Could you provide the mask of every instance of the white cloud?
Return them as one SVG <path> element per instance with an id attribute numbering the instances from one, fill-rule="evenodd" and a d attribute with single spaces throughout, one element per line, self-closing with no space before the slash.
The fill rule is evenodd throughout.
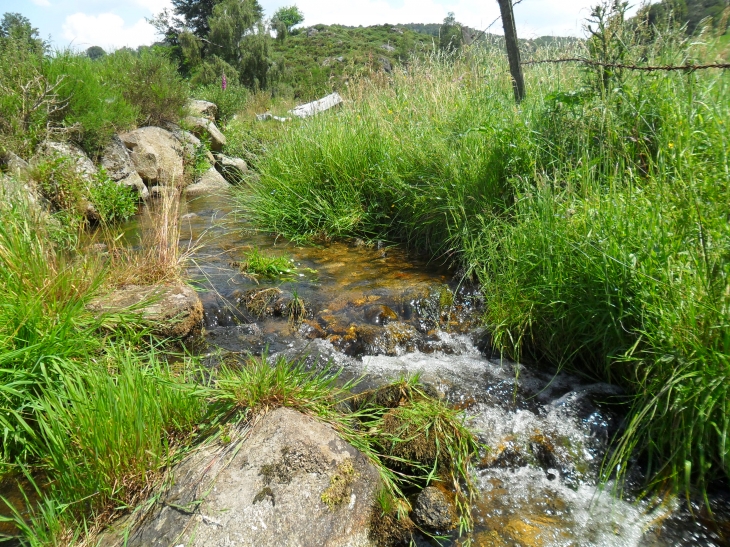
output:
<path id="1" fill-rule="evenodd" d="M 152 14 L 156 14 L 160 13 L 163 9 L 168 8 L 172 8 L 172 4 L 170 0 L 134 0 L 134 3 L 144 8 L 147 8 Z"/>
<path id="2" fill-rule="evenodd" d="M 44 7 L 50 7 L 51 5 L 49 0 L 31 0 L 32 2 L 33 3 L 39 6 Z"/>
<path id="3" fill-rule="evenodd" d="M 148 45 L 156 41 L 155 29 L 143 19 L 138 20 L 133 26 L 127 26 L 121 17 L 112 13 L 105 13 L 95 16 L 79 12 L 67 17 L 63 25 L 63 34 L 65 39 L 72 41 L 75 46 L 83 48 L 97 45 L 107 49 L 116 49 L 126 46 L 135 48 L 140 45 Z"/>

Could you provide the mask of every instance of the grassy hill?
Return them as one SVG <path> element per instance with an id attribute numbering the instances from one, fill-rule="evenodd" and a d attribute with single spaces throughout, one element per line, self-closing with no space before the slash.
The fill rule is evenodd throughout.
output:
<path id="1" fill-rule="evenodd" d="M 440 24 L 381 25 L 366 27 L 351 27 L 339 25 L 319 25 L 295 30 L 285 41 L 274 41 L 271 51 L 272 68 L 270 73 L 273 95 L 292 97 L 300 101 L 318 98 L 325 94 L 342 89 L 354 78 L 380 71 L 389 72 L 394 65 L 408 61 L 414 54 L 419 55 L 430 53 L 437 47 Z M 574 38 L 539 37 L 535 39 L 521 41 L 526 55 L 537 48 L 574 42 Z M 467 29 L 471 35 L 502 48 L 501 37 L 491 34 L 482 34 L 474 29 Z"/>
<path id="2" fill-rule="evenodd" d="M 431 37 L 400 26 L 384 25 L 365 27 L 350 27 L 338 25 L 317 25 L 296 31 L 283 42 L 276 41 L 272 47 L 272 78 L 275 93 L 289 95 L 304 100 L 318 97 L 325 93 L 340 89 L 355 77 L 374 71 L 389 71 L 393 64 L 405 61 L 415 52 L 421 52 L 433 47 Z"/>

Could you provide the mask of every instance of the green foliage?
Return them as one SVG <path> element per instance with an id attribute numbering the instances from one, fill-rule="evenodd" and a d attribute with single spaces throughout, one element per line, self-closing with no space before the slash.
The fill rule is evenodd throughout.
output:
<path id="1" fill-rule="evenodd" d="M 481 283 L 486 301 L 485 321 L 499 346 L 512 357 L 567 368 L 590 377 L 621 384 L 633 398 L 627 427 L 605 472 L 624 470 L 637 451 L 647 456 L 652 481 L 665 481 L 676 489 L 707 486 L 713 479 L 730 476 L 726 439 L 730 423 L 725 402 L 730 381 L 730 310 L 728 291 L 730 232 L 727 224 L 729 75 L 712 71 L 687 74 L 626 73 L 590 76 L 600 93 L 576 85 L 580 68 L 539 65 L 526 72 L 530 98 L 517 110 L 510 103 L 510 85 L 503 53 L 488 47 L 457 59 L 436 58 L 395 71 L 388 85 L 366 84 L 351 90 L 350 101 L 342 109 L 288 128 L 257 165 L 261 175 L 241 204 L 261 226 L 294 239 L 357 237 L 397 241 L 433 257 L 450 257 Z M 704 47 L 679 49 L 676 42 L 634 45 L 629 41 L 606 58 L 654 64 L 700 61 Z M 603 55 L 601 32 L 632 36 L 607 20 L 595 30 L 594 54 Z"/>
<path id="2" fill-rule="evenodd" d="M 195 88 L 192 94 L 196 98 L 212 102 L 218 106 L 216 120 L 223 123 L 229 122 L 233 117 L 236 114 L 244 108 L 250 96 L 249 90 L 244 86 L 234 83 L 229 83 L 224 91 L 220 84 L 220 76 L 218 76 L 217 81 Z M 230 73 L 226 72 L 227 77 L 231 77 Z"/>
<path id="3" fill-rule="evenodd" d="M 38 143 L 50 137 L 57 139 L 62 136 L 78 143 L 92 157 L 98 155 L 114 133 L 139 125 L 178 121 L 188 97 L 188 89 L 178 74 L 175 66 L 164 51 L 150 47 L 138 54 L 124 49 L 93 60 L 88 55 L 65 51 L 44 57 L 42 48 L 31 47 L 24 40 L 7 38 L 0 41 L 0 144 L 28 157 Z"/>
<path id="4" fill-rule="evenodd" d="M 251 250 L 245 253 L 245 259 L 239 263 L 240 270 L 251 276 L 259 276 L 275 278 L 285 276 L 291 276 L 296 270 L 292 260 L 285 256 L 272 256 L 261 252 L 257 247 L 253 247 Z"/>
<path id="5" fill-rule="evenodd" d="M 132 217 L 137 211 L 137 206 L 138 198 L 135 189 L 125 185 L 117 183 L 109 178 L 102 168 L 88 188 L 90 201 L 93 203 L 101 221 L 106 224 L 125 221 Z"/>
<path id="6" fill-rule="evenodd" d="M 439 30 L 439 46 L 443 51 L 452 52 L 459 49 L 463 42 L 461 25 L 456 20 L 453 12 L 449 12 Z"/>
<path id="7" fill-rule="evenodd" d="M 137 53 L 121 50 L 106 57 L 103 75 L 117 91 L 123 100 L 137 110 L 136 125 L 162 125 L 166 122 L 177 123 L 183 115 L 189 95 L 188 85 L 179 75 L 176 67 L 164 49 L 150 48 Z"/>
<path id="8" fill-rule="evenodd" d="M 80 226 L 86 222 L 88 203 L 93 204 L 100 221 L 107 224 L 126 220 L 135 214 L 137 209 L 137 198 L 132 188 L 120 185 L 108 178 L 102 169 L 97 175 L 85 177 L 77 172 L 72 159 L 61 156 L 57 156 L 36 164 L 33 175 L 38 182 L 41 193 L 64 222 L 72 226 Z"/>
<path id="9" fill-rule="evenodd" d="M 729 4 L 724 0 L 662 0 L 643 9 L 650 25 L 663 26 L 669 19 L 686 26 L 687 34 L 692 34 L 701 29 L 701 22 L 707 21 L 721 32 L 725 32 L 726 28 L 718 28 L 722 25 L 727 26 L 727 18 L 725 14 Z"/>
<path id="10" fill-rule="evenodd" d="M 284 42 L 276 41 L 271 46 L 271 59 L 272 65 L 269 76 L 269 87 L 275 95 L 293 96 L 305 100 L 317 99 L 334 90 L 342 90 L 359 78 L 383 70 L 382 58 L 393 64 L 407 62 L 415 54 L 432 48 L 432 38 L 404 28 L 387 25 L 358 28 L 335 25 L 318 25 L 312 28 L 317 31 L 311 35 L 305 30 L 292 34 Z"/>
<path id="11" fill-rule="evenodd" d="M 277 34 L 276 39 L 283 42 L 289 34 L 291 34 L 293 27 L 304 22 L 304 16 L 300 9 L 296 5 L 280 7 L 274 14 L 271 19 L 271 26 L 275 29 Z"/>
<path id="12" fill-rule="evenodd" d="M 79 55 L 70 51 L 59 52 L 45 60 L 43 72 L 48 81 L 61 81 L 58 91 L 59 98 L 66 106 L 55 113 L 51 120 L 58 126 L 73 134 L 73 138 L 90 156 L 97 156 L 116 132 L 133 127 L 139 114 L 138 110 L 123 99 L 121 91 L 118 87 L 107 84 L 103 79 L 100 61 L 93 61 L 84 55 Z M 105 60 L 114 57 L 109 55 Z"/>
<path id="13" fill-rule="evenodd" d="M 87 56 L 93 60 L 95 60 L 103 57 L 107 54 L 105 50 L 99 46 L 90 46 L 85 52 Z"/>

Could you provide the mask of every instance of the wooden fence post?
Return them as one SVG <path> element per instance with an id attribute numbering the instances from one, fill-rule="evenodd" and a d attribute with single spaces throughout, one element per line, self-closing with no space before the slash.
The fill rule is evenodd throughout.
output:
<path id="1" fill-rule="evenodd" d="M 499 3 L 505 36 L 506 46 L 512 79 L 514 93 L 516 102 L 519 104 L 525 97 L 525 87 L 520 58 L 519 46 L 517 36 L 512 3 L 512 0 L 497 0 Z"/>

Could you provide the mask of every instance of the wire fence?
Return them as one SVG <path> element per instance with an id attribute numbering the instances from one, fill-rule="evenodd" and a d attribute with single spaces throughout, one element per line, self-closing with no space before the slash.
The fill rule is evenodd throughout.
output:
<path id="1" fill-rule="evenodd" d="M 677 71 L 692 72 L 697 70 L 714 69 L 719 69 L 724 70 L 730 68 L 730 63 L 718 63 L 699 65 L 694 64 L 678 65 L 644 66 L 615 63 L 608 63 L 582 58 L 574 58 L 552 59 L 544 60 L 526 61 L 520 64 L 525 65 L 549 64 L 568 63 L 580 63 L 591 66 L 649 72 L 662 71 Z"/>

